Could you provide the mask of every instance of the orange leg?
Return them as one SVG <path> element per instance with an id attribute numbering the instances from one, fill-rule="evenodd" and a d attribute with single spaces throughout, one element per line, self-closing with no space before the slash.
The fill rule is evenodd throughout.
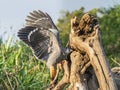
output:
<path id="1" fill-rule="evenodd" d="M 57 64 L 57 68 L 54 66 L 50 66 L 50 74 L 51 80 L 51 84 L 56 84 L 58 78 L 59 70 L 62 69 L 63 71 L 63 66 L 62 66 L 64 62 L 65 64 L 65 60 L 64 60 L 62 61 L 61 62 Z"/>
<path id="2" fill-rule="evenodd" d="M 51 83 L 52 83 L 56 75 L 56 68 L 53 66 L 50 67 L 50 71 Z"/>

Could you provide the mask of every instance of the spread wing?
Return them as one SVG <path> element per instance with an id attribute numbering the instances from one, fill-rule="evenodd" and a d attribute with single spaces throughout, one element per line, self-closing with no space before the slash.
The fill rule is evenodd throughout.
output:
<path id="1" fill-rule="evenodd" d="M 43 13 L 42 11 L 38 10 L 39 11 L 34 11 L 31 13 L 29 13 L 31 14 L 27 16 L 26 21 L 26 26 L 33 26 L 41 28 L 46 28 L 49 29 L 47 28 L 52 29 L 56 29 L 57 31 L 57 29 L 53 22 L 51 18 L 47 13 Z"/>
<path id="2" fill-rule="evenodd" d="M 53 52 L 58 52 L 62 49 L 60 49 L 59 40 L 59 34 L 57 29 L 49 15 L 46 13 L 44 13 L 40 11 L 34 11 L 28 16 L 27 17 L 26 22 L 26 26 L 24 28 L 20 29 L 18 33 L 18 37 L 33 50 L 34 55 L 39 59 L 47 60 Z M 57 57 L 61 54 L 56 54 L 57 56 L 55 57 Z"/>

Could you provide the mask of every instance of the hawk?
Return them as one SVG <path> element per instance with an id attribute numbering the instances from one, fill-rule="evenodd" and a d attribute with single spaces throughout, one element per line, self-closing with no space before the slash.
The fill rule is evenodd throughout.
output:
<path id="1" fill-rule="evenodd" d="M 38 59 L 42 61 L 45 61 L 47 66 L 50 70 L 50 73 L 52 81 L 53 81 L 56 75 L 56 68 L 57 64 L 63 60 L 64 59 L 66 59 L 66 57 L 70 52 L 71 51 L 67 48 L 63 48 L 60 41 L 59 32 L 57 28 L 53 22 L 51 18 L 48 14 L 43 12 L 39 10 L 37 11 L 29 12 L 31 13 L 27 16 L 26 21 L 25 27 L 20 29 L 18 32 L 18 37 L 26 44 L 32 49 L 34 56 Z"/>

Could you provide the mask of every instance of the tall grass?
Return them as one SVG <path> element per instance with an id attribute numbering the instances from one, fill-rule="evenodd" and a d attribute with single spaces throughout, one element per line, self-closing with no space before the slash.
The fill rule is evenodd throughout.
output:
<path id="1" fill-rule="evenodd" d="M 23 44 L 22 42 L 18 42 L 18 41 L 12 45 L 12 39 L 8 39 L 4 44 L 2 42 L 0 45 L 0 90 L 42 90 L 42 88 L 48 84 L 49 84 L 50 79 L 49 75 L 49 71 L 44 64 L 37 60 L 35 58 L 32 54 L 30 49 Z"/>
<path id="2" fill-rule="evenodd" d="M 22 42 L 18 41 L 17 40 L 14 44 L 12 43 L 13 39 L 9 39 L 4 43 L 0 43 L 0 90 L 43 90 L 43 88 L 47 86 L 50 82 L 49 70 L 47 69 L 46 65 L 42 63 L 38 60 L 36 60 L 34 56 L 32 54 L 31 50 L 27 47 Z M 117 59 L 113 58 L 112 58 L 110 63 L 112 67 L 113 66 L 119 66 L 120 64 Z M 59 79 L 61 77 L 60 75 Z"/>

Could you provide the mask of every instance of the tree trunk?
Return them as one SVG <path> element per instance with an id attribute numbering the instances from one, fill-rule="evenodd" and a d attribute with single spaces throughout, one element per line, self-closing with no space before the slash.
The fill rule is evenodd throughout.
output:
<path id="1" fill-rule="evenodd" d="M 68 61 L 64 61 L 67 62 L 63 64 L 64 72 L 64 74 L 62 78 L 56 85 L 53 89 L 54 90 L 62 90 L 68 83 L 69 85 L 66 90 L 105 90 L 118 90 L 115 81 L 108 62 L 106 58 L 106 56 L 102 47 L 101 41 L 100 38 L 100 30 L 98 22 L 96 18 L 88 14 L 84 14 L 80 21 L 79 21 L 77 17 L 72 18 L 71 21 L 71 31 L 69 39 L 69 44 L 73 51 L 70 55 L 70 62 Z"/>

